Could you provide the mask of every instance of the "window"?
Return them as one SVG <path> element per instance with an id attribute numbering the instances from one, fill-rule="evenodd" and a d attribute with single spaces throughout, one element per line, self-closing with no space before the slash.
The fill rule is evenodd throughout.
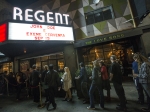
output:
<path id="1" fill-rule="evenodd" d="M 95 10 L 91 12 L 86 13 L 85 16 L 87 25 L 92 24 L 103 21 L 114 18 L 114 12 L 113 14 L 112 6 L 106 6 L 108 7 L 104 7 L 97 10 Z"/>

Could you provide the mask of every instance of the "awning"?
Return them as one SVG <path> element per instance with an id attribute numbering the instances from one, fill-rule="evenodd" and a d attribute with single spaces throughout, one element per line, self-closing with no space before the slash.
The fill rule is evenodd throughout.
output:
<path id="1" fill-rule="evenodd" d="M 135 29 L 125 30 L 123 31 L 112 33 L 104 35 L 100 35 L 98 36 L 85 39 L 77 41 L 76 42 L 74 45 L 75 48 L 81 47 L 85 46 L 92 45 L 105 42 L 116 40 L 125 38 L 134 36 L 143 34 L 143 32 L 141 28 L 137 28 Z"/>

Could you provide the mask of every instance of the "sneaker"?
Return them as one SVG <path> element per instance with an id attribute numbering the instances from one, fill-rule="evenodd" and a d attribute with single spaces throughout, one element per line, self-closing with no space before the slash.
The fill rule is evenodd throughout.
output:
<path id="1" fill-rule="evenodd" d="M 142 108 L 141 111 L 146 112 L 150 112 L 150 109 L 146 108 Z"/>
<path id="2" fill-rule="evenodd" d="M 104 105 L 99 104 L 99 108 L 100 106 L 103 110 L 104 109 Z"/>
<path id="3" fill-rule="evenodd" d="M 94 106 L 93 108 L 89 106 L 86 108 L 89 110 L 95 110 Z"/>

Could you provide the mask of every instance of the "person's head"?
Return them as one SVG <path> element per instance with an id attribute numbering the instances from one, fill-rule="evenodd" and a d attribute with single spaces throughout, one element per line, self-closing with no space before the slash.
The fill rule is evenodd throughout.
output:
<path id="1" fill-rule="evenodd" d="M 112 63 L 116 61 L 116 56 L 115 55 L 111 55 L 110 58 L 110 60 Z"/>
<path id="2" fill-rule="evenodd" d="M 66 72 L 70 72 L 68 67 L 65 67 L 64 70 Z"/>
<path id="3" fill-rule="evenodd" d="M 98 60 L 94 60 L 96 61 L 92 61 L 94 67 L 98 67 L 99 65 L 99 64 Z"/>
<path id="4" fill-rule="evenodd" d="M 139 54 L 134 54 L 133 57 L 134 60 L 137 61 L 139 60 Z"/>
<path id="5" fill-rule="evenodd" d="M 34 70 L 31 68 L 28 70 L 31 72 Z"/>
<path id="6" fill-rule="evenodd" d="M 99 64 L 100 67 L 104 66 L 104 62 L 102 61 L 100 61 Z"/>
<path id="7" fill-rule="evenodd" d="M 33 71 L 34 70 L 36 69 L 36 65 L 34 64 L 32 67 Z"/>
<path id="8" fill-rule="evenodd" d="M 44 70 L 49 70 L 49 69 L 48 65 L 44 65 Z"/>
<path id="9" fill-rule="evenodd" d="M 79 65 L 80 67 L 84 67 L 84 63 L 82 61 Z"/>
<path id="10" fill-rule="evenodd" d="M 53 64 L 49 64 L 49 70 L 53 70 Z"/>

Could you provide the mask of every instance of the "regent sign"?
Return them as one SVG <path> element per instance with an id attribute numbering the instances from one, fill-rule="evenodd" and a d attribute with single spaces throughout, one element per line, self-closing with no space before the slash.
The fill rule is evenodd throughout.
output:
<path id="1" fill-rule="evenodd" d="M 48 25 L 34 24 L 18 23 L 9 22 L 8 35 L 8 40 L 48 40 L 52 41 L 50 40 L 57 41 L 70 41 L 70 42 L 74 41 L 73 31 L 72 27 L 66 26 L 58 26 Z"/>
<path id="2" fill-rule="evenodd" d="M 56 24 L 63 24 L 68 25 L 68 19 L 69 15 L 67 14 L 63 14 L 50 12 L 46 12 L 46 13 L 42 10 L 39 10 L 35 12 L 34 13 L 32 9 L 26 9 L 24 12 L 24 16 L 23 13 L 22 9 L 18 8 L 19 7 L 14 7 L 13 12 L 13 20 L 17 20 L 18 17 L 20 19 L 18 20 L 24 21 L 22 20 L 26 21 L 30 21 L 31 22 L 35 20 L 39 22 L 55 23 Z M 65 21 L 63 21 L 63 16 L 65 19 Z M 46 18 L 45 15 L 45 13 L 46 14 Z M 60 23 L 59 22 L 60 20 Z"/>

